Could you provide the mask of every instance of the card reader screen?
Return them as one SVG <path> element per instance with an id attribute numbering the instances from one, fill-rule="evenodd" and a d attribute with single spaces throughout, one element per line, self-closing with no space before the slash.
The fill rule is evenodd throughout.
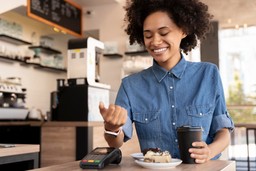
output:
<path id="1" fill-rule="evenodd" d="M 108 154 L 113 150 L 106 148 L 98 148 L 92 152 L 95 154 L 100 155 L 104 155 Z"/>

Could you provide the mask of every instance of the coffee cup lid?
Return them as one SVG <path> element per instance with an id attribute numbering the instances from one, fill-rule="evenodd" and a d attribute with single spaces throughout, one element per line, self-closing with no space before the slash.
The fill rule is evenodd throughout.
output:
<path id="1" fill-rule="evenodd" d="M 177 130 L 178 132 L 191 131 L 202 131 L 202 127 L 196 126 L 180 126 L 182 127 L 178 127 Z"/>

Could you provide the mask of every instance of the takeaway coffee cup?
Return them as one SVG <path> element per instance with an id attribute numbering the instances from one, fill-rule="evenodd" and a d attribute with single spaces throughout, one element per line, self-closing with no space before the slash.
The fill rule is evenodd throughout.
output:
<path id="1" fill-rule="evenodd" d="M 177 129 L 178 142 L 179 146 L 179 150 L 181 159 L 183 162 L 184 163 L 190 164 L 195 163 L 195 161 L 194 159 L 190 157 L 189 148 L 192 148 L 192 143 L 198 141 L 202 141 L 202 128 L 200 127 L 182 126 Z"/>

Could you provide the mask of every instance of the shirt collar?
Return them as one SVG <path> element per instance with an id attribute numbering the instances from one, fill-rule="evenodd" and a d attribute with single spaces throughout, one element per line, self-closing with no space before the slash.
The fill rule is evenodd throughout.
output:
<path id="1" fill-rule="evenodd" d="M 157 63 L 154 59 L 153 64 L 153 68 L 152 66 L 153 72 L 158 81 L 161 82 L 164 78 L 164 77 L 170 73 L 174 75 L 176 78 L 181 79 L 182 76 L 186 68 L 187 64 L 187 62 L 182 54 L 181 53 L 181 58 L 179 62 L 170 70 L 168 71 L 163 68 L 157 64 Z"/>

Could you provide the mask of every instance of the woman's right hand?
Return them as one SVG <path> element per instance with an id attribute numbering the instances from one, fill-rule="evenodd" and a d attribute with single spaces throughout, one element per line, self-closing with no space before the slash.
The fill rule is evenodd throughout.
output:
<path id="1" fill-rule="evenodd" d="M 104 103 L 102 102 L 100 102 L 99 107 L 100 112 L 103 118 L 105 126 L 105 129 L 112 132 L 117 132 L 125 123 L 127 119 L 127 113 L 126 109 L 125 109 L 120 106 L 112 104 L 110 104 L 108 108 L 105 108 Z"/>

